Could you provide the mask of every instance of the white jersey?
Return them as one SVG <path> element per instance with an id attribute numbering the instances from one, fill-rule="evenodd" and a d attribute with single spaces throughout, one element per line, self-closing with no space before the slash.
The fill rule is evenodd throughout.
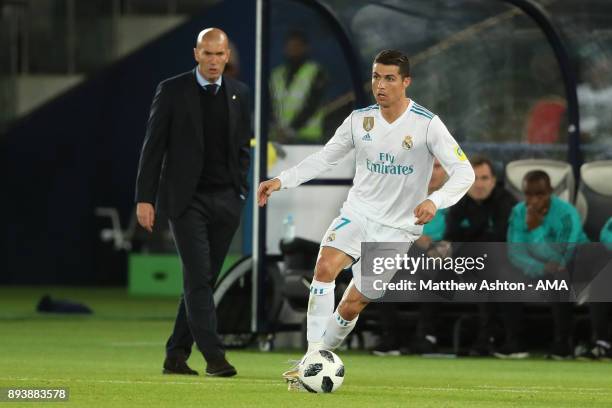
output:
<path id="1" fill-rule="evenodd" d="M 474 181 L 474 172 L 466 157 L 439 117 L 411 100 L 405 112 L 391 124 L 384 119 L 377 104 L 354 111 L 346 118 L 323 149 L 309 156 L 297 165 L 282 172 L 278 177 L 281 182 L 281 188 L 292 188 L 312 179 L 335 165 L 350 151 L 354 150 L 356 170 L 353 183 L 344 206 L 378 223 L 420 235 L 423 227 L 415 225 L 416 219 L 414 212 L 415 207 L 428 198 L 440 209 L 453 205 L 465 194 Z M 432 173 L 434 156 L 438 159 L 449 176 L 444 186 L 427 197 L 428 185 Z"/>

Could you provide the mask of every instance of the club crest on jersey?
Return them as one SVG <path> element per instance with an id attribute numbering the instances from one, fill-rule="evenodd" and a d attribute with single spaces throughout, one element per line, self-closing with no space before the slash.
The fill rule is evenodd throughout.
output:
<path id="1" fill-rule="evenodd" d="M 373 129 L 374 125 L 374 117 L 372 116 L 368 116 L 363 118 L 363 129 L 367 132 L 368 132 Z"/>
<path id="2" fill-rule="evenodd" d="M 331 232 L 328 236 L 326 241 L 329 242 L 331 242 L 335 240 L 336 238 L 335 232 Z"/>
<path id="3" fill-rule="evenodd" d="M 408 135 L 403 139 L 402 146 L 403 148 L 407 150 L 410 150 L 413 146 L 413 141 L 411 136 L 409 135 Z"/>
<path id="4" fill-rule="evenodd" d="M 468 159 L 467 158 L 465 154 L 459 146 L 456 146 L 454 150 L 455 152 L 455 154 L 460 161 L 464 161 Z"/>

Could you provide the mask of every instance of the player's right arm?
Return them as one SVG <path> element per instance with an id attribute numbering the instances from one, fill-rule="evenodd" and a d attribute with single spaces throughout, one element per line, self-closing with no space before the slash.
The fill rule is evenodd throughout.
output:
<path id="1" fill-rule="evenodd" d="M 150 110 L 145 138 L 141 152 L 136 183 L 136 197 L 137 207 L 136 211 L 139 224 L 151 233 L 154 224 L 155 212 L 153 204 L 156 197 L 163 158 L 166 150 L 170 121 L 170 111 L 168 90 L 162 81 L 158 86 Z"/>
<path id="2" fill-rule="evenodd" d="M 259 206 L 264 206 L 267 202 L 268 198 L 273 192 L 283 188 L 293 188 L 314 178 L 335 166 L 354 147 L 351 122 L 352 115 L 351 113 L 337 129 L 334 135 L 324 147 L 324 148 L 308 156 L 297 165 L 284 171 L 278 176 L 272 179 L 262 182 L 259 186 L 257 196 Z"/>

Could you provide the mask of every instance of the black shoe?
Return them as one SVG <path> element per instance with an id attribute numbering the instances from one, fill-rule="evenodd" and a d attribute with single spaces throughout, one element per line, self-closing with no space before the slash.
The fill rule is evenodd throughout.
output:
<path id="1" fill-rule="evenodd" d="M 601 340 L 597 340 L 594 345 L 591 351 L 594 356 L 599 360 L 603 360 L 608 361 L 612 360 L 612 345 L 607 341 Z"/>
<path id="2" fill-rule="evenodd" d="M 571 359 L 575 356 L 568 342 L 560 342 L 556 341 L 553 345 L 549 354 L 547 357 L 556 360 L 564 360 Z"/>
<path id="3" fill-rule="evenodd" d="M 579 360 L 594 360 L 597 358 L 593 355 L 592 351 L 594 346 L 594 344 L 582 342 L 575 347 L 574 352 L 574 357 Z"/>
<path id="4" fill-rule="evenodd" d="M 608 341 L 602 340 L 597 340 L 596 342 L 589 344 L 582 344 L 576 347 L 575 352 L 575 358 L 582 360 L 601 360 L 608 361 L 612 359 L 612 349 L 611 345 Z"/>
<path id="5" fill-rule="evenodd" d="M 223 359 L 215 362 L 208 362 L 206 369 L 206 376 L 227 377 L 231 377 L 236 375 L 237 373 L 236 369 L 224 358 Z"/>
<path id="6" fill-rule="evenodd" d="M 493 352 L 493 354 L 496 358 L 505 359 L 523 359 L 529 357 L 529 352 L 526 351 L 515 342 L 511 342 L 505 344 L 499 349 Z"/>
<path id="7" fill-rule="evenodd" d="M 182 358 L 170 357 L 166 357 L 166 358 L 163 364 L 163 369 L 162 373 L 165 374 L 193 375 L 198 375 L 197 371 L 191 369 L 186 363 L 186 359 Z"/>
<path id="8" fill-rule="evenodd" d="M 401 353 L 399 347 L 383 342 L 381 342 L 372 350 L 372 354 L 378 356 L 397 356 L 401 355 Z"/>
<path id="9" fill-rule="evenodd" d="M 430 335 L 426 335 L 428 336 L 420 337 L 413 342 L 411 346 L 410 351 L 414 354 L 426 355 L 429 354 L 434 354 L 438 353 L 437 344 L 437 337 Z"/>
<path id="10" fill-rule="evenodd" d="M 479 336 L 477 340 L 471 347 L 468 352 L 469 356 L 476 357 L 482 357 L 491 356 L 493 353 L 494 337 L 489 337 L 487 338 Z"/>

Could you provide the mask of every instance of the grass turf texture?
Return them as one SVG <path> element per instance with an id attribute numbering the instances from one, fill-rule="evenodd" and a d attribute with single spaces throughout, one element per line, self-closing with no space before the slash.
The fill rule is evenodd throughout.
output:
<path id="1" fill-rule="evenodd" d="M 612 363 L 575 361 L 557 362 L 534 359 L 519 361 L 503 361 L 492 359 L 429 359 L 417 357 L 376 357 L 356 352 L 339 352 L 348 373 L 343 386 L 337 393 L 327 395 L 288 392 L 280 377 L 288 359 L 300 357 L 298 352 L 229 351 L 228 356 L 239 372 L 239 376 L 231 379 L 161 375 L 164 342 L 171 329 L 176 300 L 165 298 L 129 298 L 122 289 L 34 289 L 0 287 L 0 387 L 69 387 L 70 401 L 52 406 L 91 407 L 221 407 L 322 406 L 371 407 L 607 407 L 612 406 Z M 36 301 L 43 293 L 85 302 L 94 309 L 95 315 L 88 317 L 42 316 L 33 311 Z M 204 364 L 201 356 L 194 354 L 190 361 L 191 367 L 203 372 Z M 0 408 L 37 406 L 41 403 L 0 403 Z"/>

